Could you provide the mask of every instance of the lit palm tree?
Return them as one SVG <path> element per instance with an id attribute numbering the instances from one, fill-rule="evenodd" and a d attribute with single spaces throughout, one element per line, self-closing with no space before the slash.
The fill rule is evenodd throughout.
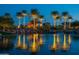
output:
<path id="1" fill-rule="evenodd" d="M 54 32 L 56 32 L 56 21 L 59 14 L 57 11 L 54 11 L 51 13 L 54 20 L 54 28 L 55 28 Z M 56 33 L 54 34 L 54 38 L 53 47 L 52 45 L 51 49 L 56 50 L 57 49 L 56 38 Z"/>
<path id="2" fill-rule="evenodd" d="M 69 14 L 68 16 L 68 12 L 63 12 L 62 14 L 64 21 L 64 30 L 66 30 L 66 22 L 68 18 Z"/>
<path id="3" fill-rule="evenodd" d="M 21 12 L 18 12 L 16 16 L 17 16 L 19 24 L 18 25 L 18 29 L 20 29 L 20 21 L 23 16 Z M 20 39 L 21 35 L 19 34 L 18 33 L 18 38 L 17 47 L 21 48 L 21 37 Z"/>
<path id="4" fill-rule="evenodd" d="M 33 29 L 36 29 L 36 25 L 35 27 L 36 23 L 35 25 L 37 18 L 38 20 L 38 14 L 39 14 L 37 9 L 32 9 L 31 11 L 31 15 L 34 22 L 33 24 L 33 26 L 34 24 Z"/>
<path id="5" fill-rule="evenodd" d="M 18 28 L 20 28 L 20 24 L 21 24 L 20 20 L 21 20 L 23 16 L 21 12 L 18 12 L 16 16 L 17 16 L 19 24 L 18 22 Z"/>
<path id="6" fill-rule="evenodd" d="M 61 16 L 58 15 L 56 18 L 58 20 L 57 25 L 57 26 L 60 25 L 61 20 Z"/>
<path id="7" fill-rule="evenodd" d="M 56 21 L 59 14 L 57 11 L 53 11 L 52 14 L 52 16 L 54 20 L 54 28 L 56 28 Z"/>
<path id="8" fill-rule="evenodd" d="M 68 17 L 69 23 L 69 30 L 71 28 L 71 24 L 72 18 L 71 16 Z"/>
<path id="9" fill-rule="evenodd" d="M 26 49 L 27 47 L 26 42 L 25 38 L 26 40 L 25 33 L 25 18 L 27 15 L 27 14 L 26 10 L 24 10 L 22 11 L 23 19 L 23 27 L 24 25 L 23 33 L 24 31 L 23 38 L 23 49 Z"/>

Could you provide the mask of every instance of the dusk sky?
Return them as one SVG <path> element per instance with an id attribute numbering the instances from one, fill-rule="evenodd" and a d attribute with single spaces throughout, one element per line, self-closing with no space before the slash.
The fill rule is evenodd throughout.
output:
<path id="1" fill-rule="evenodd" d="M 0 15 L 5 15 L 3 14 L 7 12 L 11 14 L 14 19 L 16 25 L 17 23 L 18 25 L 18 20 L 16 18 L 16 12 L 18 12 L 22 10 L 27 10 L 29 13 L 31 9 L 36 9 L 34 8 L 39 9 L 37 10 L 41 13 L 40 14 L 44 15 L 44 18 L 48 21 L 46 22 L 50 22 L 52 25 L 53 21 L 51 18 L 51 11 L 57 10 L 61 15 L 63 11 L 65 11 L 69 12 L 70 15 L 73 16 L 73 20 L 77 20 L 75 19 L 79 20 L 79 5 L 73 4 L 75 5 L 69 4 L 71 5 L 67 4 L 62 5 L 64 4 L 3 4 L 1 5 L 0 3 Z M 26 23 L 27 22 L 30 20 L 26 19 Z"/>

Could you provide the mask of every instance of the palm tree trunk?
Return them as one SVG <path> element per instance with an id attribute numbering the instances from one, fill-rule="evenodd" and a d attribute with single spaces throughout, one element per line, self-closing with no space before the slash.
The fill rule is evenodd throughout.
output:
<path id="1" fill-rule="evenodd" d="M 18 23 L 18 28 L 20 28 L 20 20 L 18 20 L 19 24 Z"/>
<path id="2" fill-rule="evenodd" d="M 64 30 L 66 30 L 66 19 L 64 19 Z"/>
<path id="3" fill-rule="evenodd" d="M 34 31 L 35 29 L 35 18 L 34 20 Z"/>
<path id="4" fill-rule="evenodd" d="M 69 19 L 69 30 L 71 27 L 71 19 Z"/>
<path id="5" fill-rule="evenodd" d="M 54 20 L 54 28 L 56 28 L 56 20 Z"/>

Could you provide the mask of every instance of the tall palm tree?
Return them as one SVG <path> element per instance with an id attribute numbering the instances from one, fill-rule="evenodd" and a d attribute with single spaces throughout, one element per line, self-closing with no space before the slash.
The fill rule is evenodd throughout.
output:
<path id="1" fill-rule="evenodd" d="M 60 25 L 61 20 L 60 22 L 61 18 L 62 17 L 58 15 L 56 18 L 58 20 L 57 25 L 57 26 Z"/>
<path id="2" fill-rule="evenodd" d="M 35 25 L 37 18 L 38 20 L 38 15 L 39 13 L 37 9 L 32 9 L 31 11 L 31 15 L 34 22 L 33 24 L 33 26 L 34 24 L 33 29 L 36 29 L 36 25 L 35 27 L 36 23 Z"/>
<path id="3" fill-rule="evenodd" d="M 68 12 L 63 12 L 62 14 L 64 21 L 64 30 L 66 30 L 66 22 L 68 18 L 69 14 L 68 16 Z"/>
<path id="4" fill-rule="evenodd" d="M 24 25 L 23 33 L 24 31 L 23 38 L 23 49 L 26 49 L 27 47 L 26 42 L 25 38 L 26 40 L 25 33 L 25 18 L 27 15 L 27 11 L 26 10 L 22 10 L 23 20 L 23 27 Z"/>
<path id="5" fill-rule="evenodd" d="M 62 14 L 64 21 L 64 30 L 66 30 L 66 24 L 69 14 L 68 16 L 68 12 L 63 12 Z M 66 41 L 67 37 L 66 39 L 66 34 L 64 34 L 64 39 L 63 46 L 63 50 L 67 50 L 67 46 L 68 48 Z"/>
<path id="6" fill-rule="evenodd" d="M 56 32 L 56 21 L 59 14 L 57 11 L 54 11 L 51 13 L 54 20 L 54 28 L 55 28 L 54 32 Z M 53 47 L 52 45 L 51 49 L 56 50 L 57 49 L 56 38 L 56 33 L 54 34 L 54 38 Z"/>
<path id="7" fill-rule="evenodd" d="M 71 16 L 68 17 L 69 23 L 69 30 L 71 28 L 71 24 L 72 18 Z"/>
<path id="8" fill-rule="evenodd" d="M 20 21 L 23 16 L 21 12 L 18 12 L 16 16 L 17 16 L 19 24 L 18 25 L 18 29 L 20 29 L 20 23 L 21 25 Z M 20 39 L 21 35 L 19 34 L 18 33 L 18 38 L 17 47 L 21 48 L 21 37 Z"/>
<path id="9" fill-rule="evenodd" d="M 21 12 L 18 12 L 16 16 L 17 16 L 18 20 L 18 28 L 20 28 L 20 24 L 21 24 L 20 20 L 21 20 L 23 16 Z"/>
<path id="10" fill-rule="evenodd" d="M 56 21 L 59 14 L 58 11 L 54 11 L 51 13 L 54 20 L 54 28 L 56 28 Z"/>

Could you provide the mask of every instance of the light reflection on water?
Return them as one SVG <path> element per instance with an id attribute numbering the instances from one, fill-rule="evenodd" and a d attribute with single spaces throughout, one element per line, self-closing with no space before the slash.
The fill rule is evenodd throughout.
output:
<path id="1" fill-rule="evenodd" d="M 79 47 L 78 49 L 79 45 L 78 47 L 79 43 L 78 41 L 79 41 L 78 39 L 76 42 L 75 40 L 77 39 L 72 38 L 72 34 L 65 34 L 61 33 L 53 34 L 40 34 L 36 33 L 36 34 L 22 35 L 16 35 L 15 38 L 11 39 L 13 38 L 9 38 L 5 37 L 4 40 L 1 41 L 3 42 L 2 45 L 6 46 L 4 45 L 9 46 L 10 44 L 8 43 L 10 43 L 14 44 L 10 47 L 14 47 L 7 50 L 3 50 L 3 52 L 1 49 L 0 53 L 16 54 L 30 54 L 34 53 L 39 54 L 75 54 L 73 53 L 78 54 L 79 54 L 78 51 L 79 53 Z M 1 42 L 0 40 L 0 44 L 1 46 Z M 52 51 L 53 50 L 55 51 Z"/>

